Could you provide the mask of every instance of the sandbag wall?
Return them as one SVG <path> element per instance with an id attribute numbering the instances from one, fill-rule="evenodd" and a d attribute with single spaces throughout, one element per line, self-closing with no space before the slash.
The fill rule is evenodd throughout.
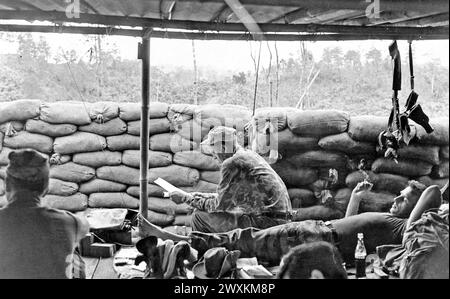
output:
<path id="1" fill-rule="evenodd" d="M 5 167 L 8 163 L 8 155 L 13 149 L 32 148 L 47 156 L 51 163 L 51 178 L 49 194 L 43 199 L 46 205 L 75 212 L 91 208 L 126 208 L 137 209 L 139 205 L 140 128 L 140 105 L 136 103 L 116 103 L 106 102 L 92 103 L 70 102 L 47 103 L 36 100 L 23 100 L 12 102 L 0 103 L 0 205 L 5 203 L 4 188 Z M 400 152 L 399 165 L 385 159 L 376 150 L 377 135 L 386 128 L 386 119 L 367 116 L 350 118 L 345 112 L 332 110 L 324 111 L 303 111 L 290 108 L 266 108 L 257 111 L 256 119 L 261 118 L 270 130 L 256 129 L 257 134 L 256 143 L 270 135 L 270 141 L 275 144 L 281 159 L 272 166 L 280 175 L 288 187 L 294 208 L 312 208 L 322 205 L 321 191 L 327 188 L 325 179 L 331 167 L 339 171 L 339 182 L 332 187 L 333 207 L 340 211 L 345 210 L 352 189 L 357 182 L 367 177 L 375 184 L 373 192 L 368 192 L 361 211 L 382 211 L 388 209 L 392 196 L 404 187 L 409 179 L 417 179 L 427 184 L 444 184 L 448 178 L 448 118 L 432 120 L 435 133 L 427 135 L 419 127 L 419 143 Z M 213 159 L 209 150 L 200 144 L 211 128 L 221 125 L 236 127 L 241 140 L 248 141 L 243 132 L 244 126 L 251 120 L 252 112 L 244 107 L 228 105 L 214 105 L 198 106 L 179 104 L 150 103 L 150 183 L 160 177 L 188 192 L 214 192 L 220 179 L 219 164 Z M 149 200 L 150 218 L 153 223 L 163 226 L 189 226 L 192 209 L 186 205 L 177 205 L 164 197 L 164 192 L 159 186 L 149 183 Z M 270 147 L 255 146 L 260 153 L 266 155 Z M 362 158 L 367 172 L 357 170 Z"/>

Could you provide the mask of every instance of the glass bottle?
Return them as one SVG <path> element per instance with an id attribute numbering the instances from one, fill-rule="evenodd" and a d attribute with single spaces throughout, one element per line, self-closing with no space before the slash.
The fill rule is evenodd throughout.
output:
<path id="1" fill-rule="evenodd" d="M 357 244 L 355 251 L 355 258 L 356 274 L 356 278 L 362 278 L 366 277 L 366 262 L 367 252 L 364 243 L 364 236 L 362 233 L 358 233 L 358 237 Z"/>

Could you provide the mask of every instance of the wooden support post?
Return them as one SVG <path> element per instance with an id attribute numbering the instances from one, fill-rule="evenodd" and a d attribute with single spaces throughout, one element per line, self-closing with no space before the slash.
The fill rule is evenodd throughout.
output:
<path id="1" fill-rule="evenodd" d="M 146 220 L 148 217 L 148 181 L 149 149 L 149 113 L 150 91 L 150 37 L 144 35 L 143 41 L 139 46 L 139 57 L 142 61 L 142 100 L 141 123 L 141 132 L 140 149 L 141 153 L 140 170 L 140 213 Z"/>

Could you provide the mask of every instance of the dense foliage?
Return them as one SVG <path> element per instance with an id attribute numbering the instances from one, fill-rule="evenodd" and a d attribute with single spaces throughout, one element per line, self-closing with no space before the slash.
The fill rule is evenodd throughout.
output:
<path id="1" fill-rule="evenodd" d="M 140 61 L 122 60 L 114 49 L 102 47 L 100 38 L 91 37 L 94 45 L 88 53 L 77 53 L 72 50 L 60 51 L 59 55 L 52 55 L 47 41 L 43 37 L 39 40 L 33 39 L 31 35 L 23 34 L 14 36 L 19 45 L 17 55 L 0 55 L 0 101 L 10 101 L 22 98 L 37 98 L 47 101 L 79 100 L 92 101 L 104 100 L 136 102 L 140 100 Z M 340 47 L 326 49 L 320 61 L 314 61 L 311 54 L 305 49 L 299 57 L 280 60 L 278 64 L 274 58 L 271 66 L 261 66 L 259 80 L 257 106 L 284 106 L 295 107 L 302 97 L 301 107 L 307 109 L 344 109 L 354 114 L 364 114 L 387 115 L 391 104 L 391 61 L 387 54 L 374 49 L 362 57 L 360 52 L 351 50 L 344 53 Z M 172 103 L 221 103 L 238 104 L 252 107 L 255 87 L 255 72 L 238 73 L 228 77 L 208 76 L 200 71 L 199 82 L 194 84 L 194 71 L 180 68 L 169 71 L 153 67 L 151 75 L 152 101 L 162 101 Z M 449 83 L 448 68 L 442 66 L 437 60 L 423 65 L 416 65 L 416 90 L 420 95 L 420 100 L 426 112 L 432 116 L 448 116 L 449 97 Z M 405 102 L 409 92 L 408 66 L 404 60 L 404 87 L 401 93 L 401 103 Z M 318 76 L 309 90 L 305 90 L 319 70 Z"/>

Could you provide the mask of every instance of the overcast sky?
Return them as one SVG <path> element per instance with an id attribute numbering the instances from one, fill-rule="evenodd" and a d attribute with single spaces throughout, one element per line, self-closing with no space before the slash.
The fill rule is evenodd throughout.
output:
<path id="1" fill-rule="evenodd" d="M 197 62 L 199 67 L 203 69 L 207 68 L 225 72 L 247 71 L 253 69 L 253 64 L 250 54 L 250 48 L 256 54 L 258 48 L 257 44 L 248 42 L 236 41 L 196 41 Z M 192 41 L 186 40 L 152 39 L 151 52 L 152 65 L 169 67 L 181 66 L 185 68 L 193 68 Z M 369 41 L 319 42 L 307 42 L 307 47 L 313 54 L 316 60 L 320 59 L 325 48 L 340 46 L 344 52 L 352 49 L 366 52 L 373 48 L 377 48 L 388 56 L 388 47 L 391 41 Z M 439 59 L 443 65 L 449 66 L 449 41 L 414 41 L 414 56 L 418 64 L 434 59 Z M 84 36 L 65 34 L 44 34 L 54 53 L 61 47 L 67 50 L 75 49 L 80 53 L 85 53 L 92 45 L 86 42 Z M 121 57 L 125 59 L 136 59 L 137 45 L 139 39 L 126 37 L 108 37 L 107 42 L 115 45 L 119 48 Z M 299 55 L 299 42 L 277 42 L 280 59 Z M 9 53 L 15 53 L 17 46 L 0 39 L 0 54 Z M 267 44 L 263 44 L 262 66 L 268 66 L 270 57 Z M 407 41 L 400 41 L 399 45 L 403 54 L 403 60 L 407 59 Z M 274 42 L 269 42 L 274 57 Z M 40 34 L 33 35 L 38 38 Z"/>

